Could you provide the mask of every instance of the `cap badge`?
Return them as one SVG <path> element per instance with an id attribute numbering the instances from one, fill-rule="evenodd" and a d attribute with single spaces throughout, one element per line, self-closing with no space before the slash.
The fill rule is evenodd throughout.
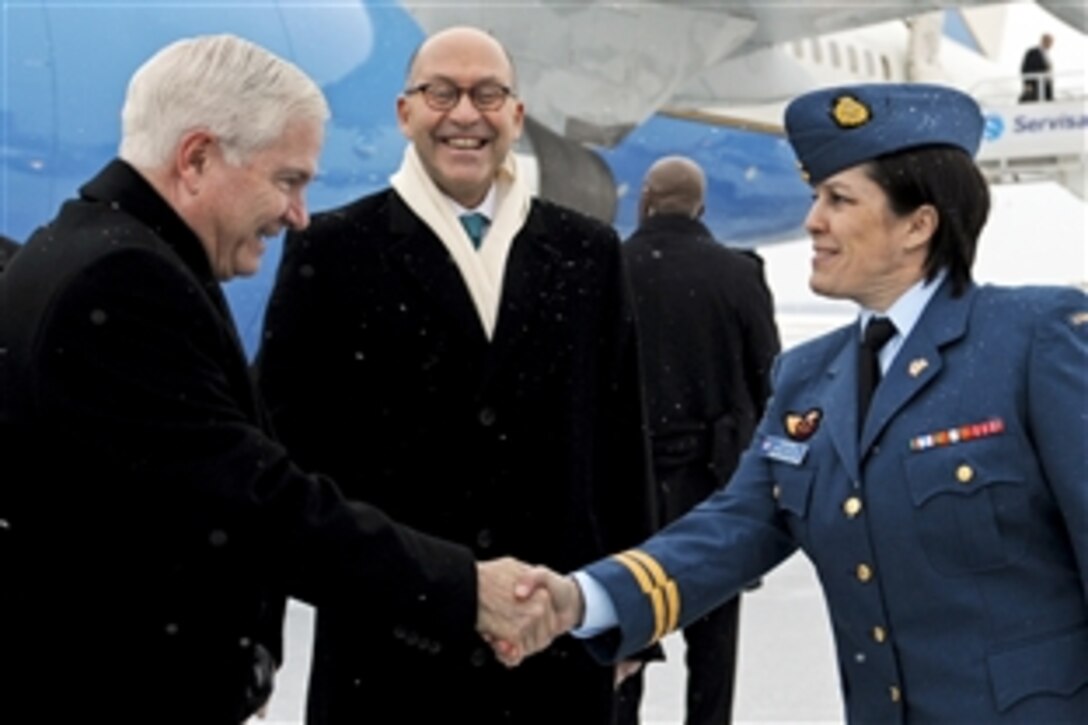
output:
<path id="1" fill-rule="evenodd" d="M 844 95 L 835 98 L 831 113 L 836 124 L 842 128 L 856 128 L 869 122 L 872 117 L 869 107 L 855 97 L 848 95 Z"/>

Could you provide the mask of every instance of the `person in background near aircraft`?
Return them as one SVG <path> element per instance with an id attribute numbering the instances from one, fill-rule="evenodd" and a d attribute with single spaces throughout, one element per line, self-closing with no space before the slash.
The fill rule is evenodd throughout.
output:
<path id="1" fill-rule="evenodd" d="M 703 170 L 691 159 L 674 155 L 655 162 L 644 178 L 639 205 L 640 225 L 623 247 L 634 294 L 654 470 L 663 523 L 677 519 L 728 481 L 762 414 L 769 391 L 770 368 L 780 348 L 771 296 L 758 255 L 726 249 L 699 220 L 704 211 L 706 181 Z M 731 721 L 740 598 L 736 596 L 683 629 L 688 675 L 685 722 L 689 725 L 722 725 Z M 640 671 L 622 684 L 619 723 L 637 724 L 643 677 Z"/>
<path id="2" fill-rule="evenodd" d="M 5 268 L 11 259 L 21 246 L 18 243 L 0 234 L 0 273 Z"/>
<path id="3" fill-rule="evenodd" d="M 339 601 L 368 628 L 402 632 L 434 649 L 469 649 L 481 642 L 474 629 L 528 643 L 551 608 L 538 600 L 522 614 L 513 599 L 513 575 L 527 568 L 509 559 L 477 565 L 468 549 L 397 526 L 376 509 L 347 501 L 329 480 L 303 473 L 271 435 L 267 414 L 255 393 L 219 281 L 256 272 L 267 236 L 309 223 L 304 192 L 316 169 L 328 107 L 318 87 L 297 68 L 246 40 L 221 34 L 176 41 L 153 56 L 132 76 L 123 110 L 120 158 L 112 161 L 27 242 L 0 279 L 0 434 L 5 446 L 0 508 L 0 721 L 53 722 L 62 707 L 115 723 L 236 724 L 258 710 L 269 695 L 280 649 L 285 594 L 318 604 Z"/>
<path id="4" fill-rule="evenodd" d="M 1052 65 L 1049 52 L 1053 44 L 1053 36 L 1049 34 L 1042 34 L 1039 45 L 1028 49 L 1025 53 L 1021 64 L 1022 86 L 1022 92 L 1019 101 L 1024 102 L 1049 101 L 1053 99 L 1053 88 Z"/>
<path id="5" fill-rule="evenodd" d="M 1073 287 L 976 286 L 970 272 L 990 204 L 987 186 L 972 158 L 980 142 L 984 119 L 975 100 L 952 88 L 919 84 L 876 84 L 816 90 L 793 101 L 786 110 L 786 132 L 816 194 L 806 224 L 815 246 L 810 284 L 819 295 L 855 300 L 862 309 L 858 321 L 781 354 L 772 376 L 774 396 L 731 484 L 644 544 L 562 578 L 543 570 L 518 585 L 523 594 L 539 584 L 550 586 L 564 624 L 580 622 L 594 652 L 606 659 L 620 657 L 691 621 L 802 547 L 816 565 L 835 633 L 846 718 L 851 722 L 1083 723 L 1088 715 L 1088 490 L 1088 295 Z"/>
<path id="6" fill-rule="evenodd" d="M 494 38 L 475 28 L 454 26 L 425 39 L 412 58 L 396 114 L 409 144 L 390 188 L 315 218 L 309 231 L 289 234 L 255 367 L 279 433 L 305 464 L 333 475 L 349 494 L 363 497 L 423 531 L 460 541 L 482 555 L 507 554 L 568 568 L 648 535 L 654 523 L 653 492 L 644 427 L 634 323 L 618 237 L 611 227 L 531 196 L 525 174 L 509 150 L 523 128 L 524 108 L 516 93 L 515 71 L 506 51 Z M 307 713 L 310 723 L 404 722 L 539 723 L 611 723 L 615 673 L 593 661 L 578 643 L 563 639 L 519 671 L 506 671 L 485 646 L 471 657 L 417 638 L 410 631 L 377 631 L 348 608 L 320 606 Z"/>

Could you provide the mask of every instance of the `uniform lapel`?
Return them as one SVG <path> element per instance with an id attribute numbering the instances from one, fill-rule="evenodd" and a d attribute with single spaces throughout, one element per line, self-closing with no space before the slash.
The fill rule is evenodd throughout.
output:
<path id="1" fill-rule="evenodd" d="M 861 438 L 861 452 L 867 451 L 893 417 L 938 375 L 943 366 L 941 349 L 966 334 L 968 315 L 977 290 L 973 285 L 960 298 L 952 298 L 947 279 L 934 295 L 876 390 Z"/>
<path id="2" fill-rule="evenodd" d="M 824 424 L 829 432 L 834 447 L 852 480 L 856 480 L 858 476 L 858 438 L 857 407 L 857 330 L 856 325 L 852 325 L 843 333 L 840 350 L 829 366 L 826 375 L 829 381 L 822 395 L 821 403 L 824 413 Z"/>

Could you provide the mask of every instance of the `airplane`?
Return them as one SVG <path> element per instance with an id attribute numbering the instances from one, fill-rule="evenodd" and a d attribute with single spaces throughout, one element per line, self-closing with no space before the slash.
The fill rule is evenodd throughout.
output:
<path id="1" fill-rule="evenodd" d="M 21 240 L 55 213 L 57 206 L 116 153 L 125 83 L 140 63 L 171 40 L 200 33 L 235 32 L 295 62 L 319 82 L 333 107 L 319 173 L 308 194 L 312 210 L 328 209 L 385 186 L 401 159 L 404 141 L 396 124 L 393 101 L 402 88 L 410 53 L 430 31 L 452 24 L 473 24 L 491 31 L 511 50 L 530 117 L 518 155 L 536 168 L 538 193 L 610 221 L 623 234 L 636 225 L 635 205 L 642 173 L 661 155 L 679 153 L 692 157 L 708 171 L 708 225 L 718 238 L 741 247 L 800 237 L 810 196 L 779 126 L 782 100 L 823 83 L 918 78 L 922 68 L 907 69 L 925 54 L 904 49 L 941 35 L 947 13 L 924 14 L 948 4 L 937 0 L 906 0 L 875 4 L 849 0 L 809 4 L 723 0 L 717 3 L 583 0 L 575 3 L 384 0 L 305 4 L 283 0 L 235 0 L 180 5 L 172 0 L 87 4 L 42 0 L 4 3 L 0 21 L 0 151 L 0 233 Z M 255 352 L 266 302 L 281 247 L 272 243 L 259 275 L 225 286 L 248 354 Z M 885 30 L 864 35 L 858 28 L 883 22 Z M 956 68 L 981 55 L 959 52 Z M 991 4 L 963 0 L 961 6 Z"/>

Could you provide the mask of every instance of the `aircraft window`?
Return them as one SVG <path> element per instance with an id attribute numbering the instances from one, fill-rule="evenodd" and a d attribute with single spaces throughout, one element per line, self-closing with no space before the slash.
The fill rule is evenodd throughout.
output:
<path id="1" fill-rule="evenodd" d="M 865 58 L 866 74 L 871 77 L 875 75 L 875 62 L 871 50 L 866 49 L 864 55 Z"/>
<path id="2" fill-rule="evenodd" d="M 856 48 L 852 45 L 847 47 L 848 66 L 850 72 L 856 74 L 858 71 L 858 61 Z"/>
<path id="3" fill-rule="evenodd" d="M 891 80 L 892 75 L 890 62 L 887 56 L 882 54 L 880 57 L 883 75 L 885 80 Z"/>
<path id="4" fill-rule="evenodd" d="M 798 59 L 802 59 L 804 56 L 804 45 L 800 40 L 796 40 L 791 43 L 793 53 Z"/>
<path id="5" fill-rule="evenodd" d="M 829 41 L 829 47 L 830 63 L 833 68 L 840 68 L 840 52 L 838 44 L 834 41 Z"/>
<path id="6" fill-rule="evenodd" d="M 818 38 L 812 38 L 811 42 L 812 58 L 815 63 L 820 63 L 822 60 L 822 49 Z"/>

